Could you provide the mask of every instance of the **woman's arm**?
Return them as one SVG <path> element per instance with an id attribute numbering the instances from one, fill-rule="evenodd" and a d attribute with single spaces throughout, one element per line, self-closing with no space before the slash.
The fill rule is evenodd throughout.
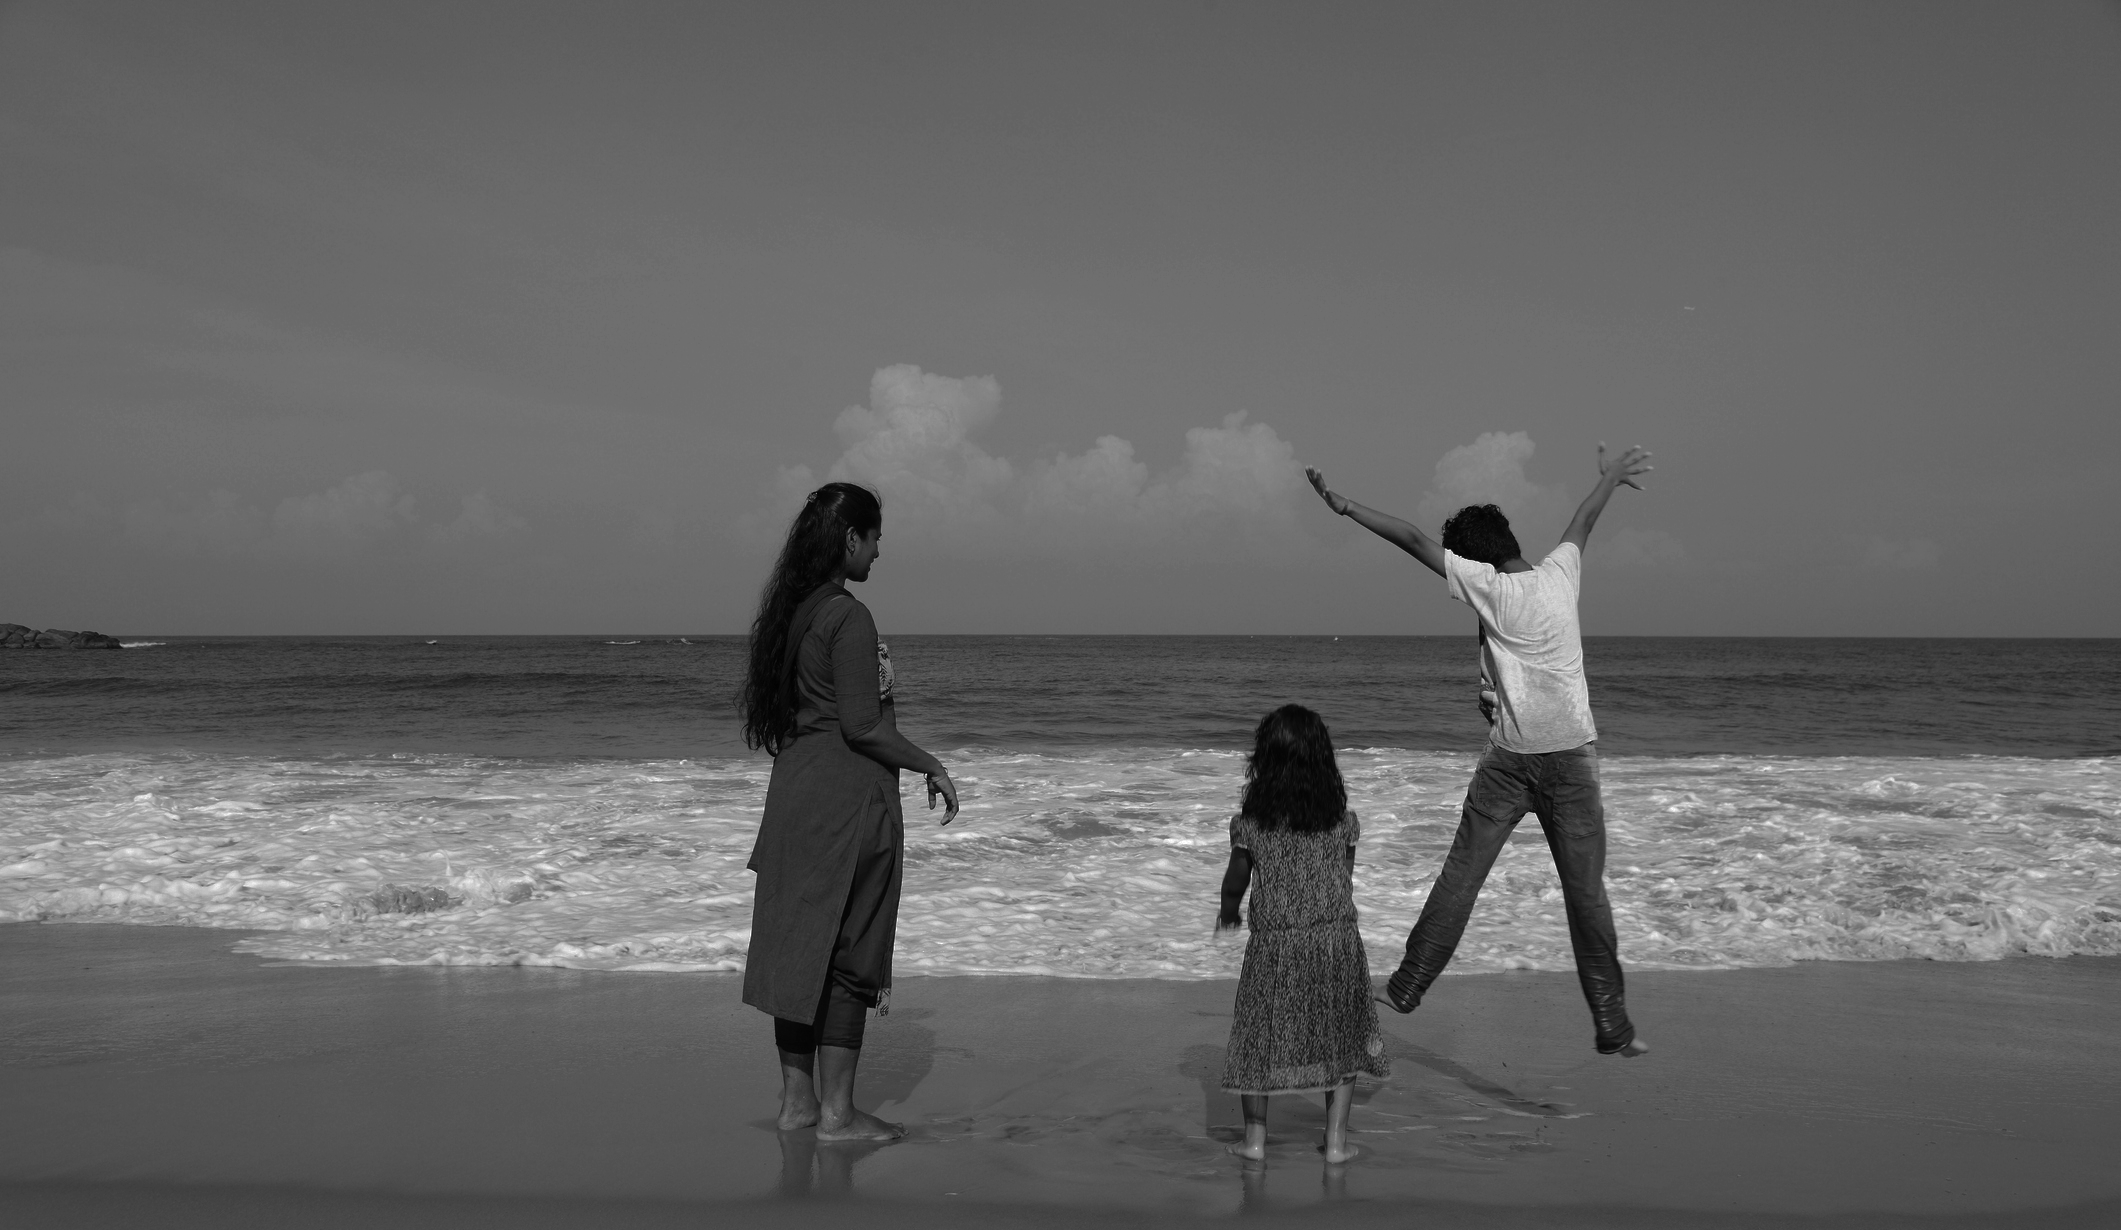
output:
<path id="1" fill-rule="evenodd" d="M 1218 932 L 1243 926 L 1239 908 L 1242 897 L 1248 887 L 1252 869 L 1251 852 L 1243 847 L 1233 847 L 1221 888 L 1221 902 L 1215 928 Z"/>
<path id="2" fill-rule="evenodd" d="M 897 730 L 893 709 L 882 702 L 879 691 L 877 637 L 874 624 L 865 607 L 856 602 L 832 632 L 830 643 L 835 695 L 843 738 L 853 750 L 889 768 L 919 772 L 927 777 L 931 811 L 938 793 L 948 801 L 943 824 L 949 824 L 959 812 L 958 793 L 946 770 L 937 759 L 907 739 Z"/>
<path id="3" fill-rule="evenodd" d="M 941 823 L 948 825 L 960 811 L 956 788 L 940 761 L 913 743 L 898 731 L 891 709 L 881 709 L 878 720 L 863 733 L 847 736 L 847 743 L 857 751 L 887 767 L 923 773 L 929 782 L 929 806 L 932 811 L 938 793 L 946 799 L 946 814 Z"/>

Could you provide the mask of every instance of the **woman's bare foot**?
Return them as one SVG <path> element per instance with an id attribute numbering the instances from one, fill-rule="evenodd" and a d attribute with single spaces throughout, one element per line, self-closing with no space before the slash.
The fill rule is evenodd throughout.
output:
<path id="1" fill-rule="evenodd" d="M 1328 1164 L 1337 1165 L 1351 1161 L 1361 1153 L 1360 1148 L 1343 1142 L 1337 1147 L 1330 1143 L 1322 1144 L 1319 1150 Z"/>
<path id="2" fill-rule="evenodd" d="M 1226 1148 L 1231 1155 L 1250 1161 L 1263 1161 L 1267 1155 L 1264 1142 L 1255 1143 L 1249 1140 L 1229 1144 Z"/>
<path id="3" fill-rule="evenodd" d="M 821 1118 L 814 1120 L 818 1125 L 816 1139 L 821 1142 L 866 1141 L 895 1141 L 906 1136 L 906 1127 L 885 1121 L 869 1113 L 856 1110 L 845 1118 L 828 1121 Z"/>
<path id="4" fill-rule="evenodd" d="M 820 1106 L 814 1075 L 814 1054 L 781 1051 L 779 1055 L 783 1086 L 777 1126 L 780 1131 L 790 1131 L 813 1126 L 819 1122 Z"/>
<path id="5" fill-rule="evenodd" d="M 1639 1039 L 1632 1040 L 1617 1052 L 1621 1057 L 1632 1058 L 1647 1053 L 1650 1049 L 1647 1044 Z"/>

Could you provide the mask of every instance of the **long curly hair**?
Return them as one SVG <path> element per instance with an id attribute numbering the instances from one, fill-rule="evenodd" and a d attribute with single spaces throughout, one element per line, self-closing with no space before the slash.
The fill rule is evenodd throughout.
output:
<path id="1" fill-rule="evenodd" d="M 748 673 L 736 699 L 746 745 L 776 755 L 793 736 L 798 705 L 793 673 L 786 668 L 790 622 L 800 602 L 830 578 L 844 556 L 848 530 L 864 536 L 881 527 L 881 501 L 875 493 L 851 483 L 833 482 L 813 491 L 795 518 L 762 593 L 750 633 Z"/>
<path id="2" fill-rule="evenodd" d="M 1346 791 L 1333 751 L 1328 728 L 1317 713 L 1301 705 L 1287 704 L 1266 715 L 1256 728 L 1254 749 L 1248 761 L 1240 812 L 1265 828 L 1323 832 L 1338 824 L 1346 811 Z"/>

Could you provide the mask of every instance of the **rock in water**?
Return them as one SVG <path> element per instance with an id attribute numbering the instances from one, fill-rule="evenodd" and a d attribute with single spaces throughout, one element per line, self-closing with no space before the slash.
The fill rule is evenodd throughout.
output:
<path id="1" fill-rule="evenodd" d="M 48 629 L 40 632 L 22 625 L 12 624 L 0 624 L 0 648 L 122 648 L 121 643 L 116 638 L 92 631 L 75 631 L 59 629 Z"/>

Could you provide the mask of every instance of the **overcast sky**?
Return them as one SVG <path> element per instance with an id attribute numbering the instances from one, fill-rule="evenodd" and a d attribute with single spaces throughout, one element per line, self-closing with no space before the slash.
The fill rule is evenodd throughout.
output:
<path id="1" fill-rule="evenodd" d="M 1591 483 L 1599 440 L 1657 452 L 1647 492 L 1619 492 L 1586 556 L 1584 622 L 1589 634 L 2121 635 L 2114 549 L 2121 474 L 2121 15 L 2099 3 L 1223 4 L 87 3 L 0 5 L 0 621 L 138 633 L 740 632 L 795 500 L 829 476 L 876 484 L 887 503 L 883 558 L 862 594 L 887 632 L 1465 632 L 1471 619 L 1418 564 L 1328 513 L 1301 480 L 1310 463 L 1353 498 L 1434 526 L 1458 502 L 1498 500 L 1537 559 Z"/>

